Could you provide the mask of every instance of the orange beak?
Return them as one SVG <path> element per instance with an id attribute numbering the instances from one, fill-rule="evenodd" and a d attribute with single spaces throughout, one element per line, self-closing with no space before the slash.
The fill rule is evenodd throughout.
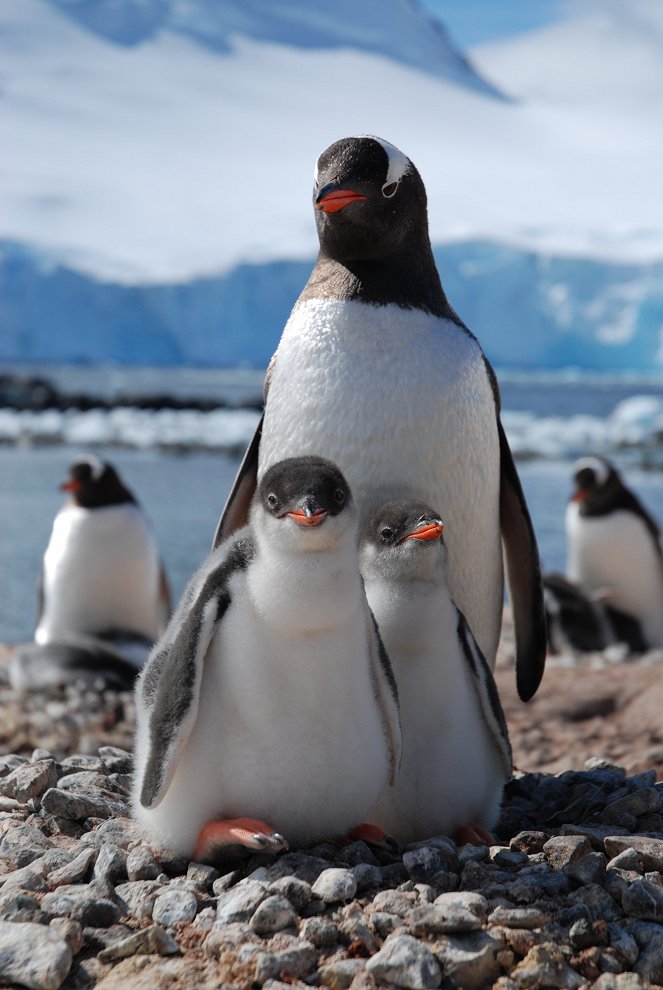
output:
<path id="1" fill-rule="evenodd" d="M 401 542 L 411 539 L 423 540 L 434 540 L 439 538 L 442 534 L 444 530 L 444 525 L 438 520 L 434 520 L 423 524 L 405 537 Z"/>
<path id="2" fill-rule="evenodd" d="M 68 491 L 74 492 L 79 490 L 82 486 L 81 481 L 72 480 L 63 483 L 60 487 L 61 491 Z"/>
<path id="3" fill-rule="evenodd" d="M 365 200 L 367 197 L 348 189 L 337 189 L 330 192 L 321 199 L 316 202 L 315 208 L 320 211 L 328 213 L 337 212 L 354 202 Z"/>
<path id="4" fill-rule="evenodd" d="M 323 522 L 327 515 L 326 510 L 318 510 L 312 513 L 307 513 L 301 510 L 293 510 L 285 514 L 296 522 L 299 526 L 318 526 Z"/>
<path id="5" fill-rule="evenodd" d="M 584 489 L 578 489 L 571 497 L 571 501 L 579 502 L 585 500 L 587 493 Z"/>

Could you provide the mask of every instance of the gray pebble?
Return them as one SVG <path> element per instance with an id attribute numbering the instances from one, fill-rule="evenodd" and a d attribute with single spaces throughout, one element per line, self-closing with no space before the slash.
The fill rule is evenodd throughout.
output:
<path id="1" fill-rule="evenodd" d="M 441 985 L 442 973 L 439 962 L 433 954 L 425 945 L 409 935 L 395 935 L 385 942 L 381 950 L 367 961 L 366 968 L 376 979 L 409 990 L 434 990 Z"/>
<path id="2" fill-rule="evenodd" d="M 259 935 L 269 935 L 288 928 L 297 928 L 297 917 L 291 903 L 287 898 L 275 894 L 265 898 L 259 905 L 249 921 L 250 927 Z"/>
<path id="3" fill-rule="evenodd" d="M 99 792 L 95 793 L 69 792 L 58 787 L 51 787 L 42 797 L 42 808 L 49 813 L 70 820 L 81 820 L 93 817 L 104 819 L 125 813 L 127 808 L 126 802 L 122 802 L 104 797 Z"/>
<path id="4" fill-rule="evenodd" d="M 366 965 L 365 961 L 360 959 L 340 959 L 321 966 L 317 972 L 323 985 L 330 988 L 330 990 L 346 990 L 352 983 L 355 977 Z"/>
<path id="5" fill-rule="evenodd" d="M 152 917 L 154 921 L 167 927 L 171 927 L 182 922 L 190 922 L 195 918 L 198 908 L 198 901 L 192 892 L 179 888 L 169 888 L 157 896 L 153 906 Z"/>
<path id="6" fill-rule="evenodd" d="M 10 775 L 0 781 L 0 793 L 21 802 L 26 802 L 31 799 L 38 798 L 50 788 L 56 786 L 59 776 L 58 767 L 53 759 L 46 759 L 36 763 L 22 765 L 13 770 Z"/>
<path id="7" fill-rule="evenodd" d="M 296 911 L 300 911 L 312 900 L 312 892 L 310 883 L 293 876 L 279 878 L 268 885 L 268 890 L 269 894 L 279 895 L 287 898 L 290 902 Z"/>
<path id="8" fill-rule="evenodd" d="M 120 912 L 116 904 L 110 899 L 98 896 L 91 885 L 83 884 L 63 885 L 50 893 L 45 894 L 41 903 L 42 910 L 50 916 L 65 916 L 80 922 L 83 926 L 100 927 L 108 927 L 118 921 Z"/>
<path id="9" fill-rule="evenodd" d="M 336 944 L 339 939 L 339 932 L 337 926 L 329 919 L 325 917 L 315 917 L 304 920 L 300 930 L 301 937 L 317 947 L 329 947 Z"/>
<path id="10" fill-rule="evenodd" d="M 134 848 L 127 854 L 126 861 L 126 872 L 127 876 L 130 881 L 141 880 L 154 880 L 161 874 L 161 868 L 147 847 L 140 845 Z"/>
<path id="11" fill-rule="evenodd" d="M 174 938 L 159 925 L 153 925 L 147 928 L 142 929 L 118 941 L 99 952 L 98 958 L 104 962 L 115 961 L 135 955 L 155 955 L 167 956 L 179 953 L 180 949 Z"/>
<path id="12" fill-rule="evenodd" d="M 625 912 L 633 917 L 658 923 L 663 922 L 663 888 L 659 885 L 638 877 L 624 892 L 622 898 L 622 905 Z"/>
<path id="13" fill-rule="evenodd" d="M 99 851 L 92 874 L 95 878 L 109 881 L 113 886 L 127 879 L 127 853 L 111 842 L 104 842 Z"/>
<path id="14" fill-rule="evenodd" d="M 355 896 L 357 889 L 357 882 L 352 872 L 346 868 L 331 868 L 323 871 L 312 886 L 312 894 L 328 904 L 350 900 Z"/>
<path id="15" fill-rule="evenodd" d="M 639 860 L 645 870 L 652 870 L 663 871 L 663 839 L 654 838 L 638 835 L 619 836 L 611 835 L 604 839 L 605 850 L 611 858 L 627 850 L 634 850 L 638 854 Z"/>
<path id="16" fill-rule="evenodd" d="M 217 907 L 217 919 L 220 924 L 247 921 L 251 918 L 260 903 L 268 896 L 267 885 L 260 881 L 249 881 L 239 884 L 230 891 L 219 896 Z"/>
<path id="17" fill-rule="evenodd" d="M 59 990 L 69 971 L 72 961 L 72 953 L 70 947 L 61 935 L 50 927 L 29 923 L 0 922 L 0 979 L 17 983 L 32 990 Z"/>

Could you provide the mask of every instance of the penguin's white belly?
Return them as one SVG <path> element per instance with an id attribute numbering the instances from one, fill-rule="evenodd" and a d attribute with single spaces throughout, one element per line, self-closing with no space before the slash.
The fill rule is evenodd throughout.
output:
<path id="1" fill-rule="evenodd" d="M 312 300 L 295 308 L 279 345 L 267 399 L 260 451 L 260 476 L 273 463 L 288 456 L 314 453 L 334 461 L 345 475 L 364 517 L 385 499 L 406 497 L 422 499 L 440 513 L 445 523 L 450 562 L 449 587 L 491 665 L 496 653 L 502 605 L 502 566 L 499 514 L 500 457 L 494 400 L 480 350 L 475 341 L 453 323 L 421 312 L 349 302 Z"/>
<path id="2" fill-rule="evenodd" d="M 594 517 L 582 516 L 576 503 L 571 502 L 567 508 L 566 523 L 568 550 L 567 572 L 570 579 L 590 590 L 607 590 L 607 603 L 639 620 L 646 640 L 651 647 L 663 646 L 663 568 L 654 547 L 652 537 L 636 514 L 620 510 L 607 515 Z"/>
<path id="3" fill-rule="evenodd" d="M 159 558 L 154 538 L 141 512 L 135 505 L 123 505 L 90 510 L 75 506 L 67 507 L 56 516 L 50 541 L 45 554 L 43 578 L 44 610 L 35 634 L 37 643 L 47 643 L 66 633 L 80 632 L 93 634 L 118 629 L 139 633 L 155 639 L 159 632 L 158 610 Z"/>
<path id="4" fill-rule="evenodd" d="M 367 593 L 392 662 L 399 689 L 402 738 L 402 759 L 395 787 L 385 787 L 369 818 L 404 844 L 441 834 L 452 835 L 458 827 L 473 822 L 492 829 L 498 817 L 506 778 L 502 758 L 482 713 L 478 695 L 457 638 L 455 609 L 420 607 L 414 602 L 403 612 L 404 602 L 399 602 L 393 614 L 378 592 L 368 584 Z"/>
<path id="5" fill-rule="evenodd" d="M 309 845 L 326 838 L 340 837 L 363 820 L 387 778 L 389 768 L 386 738 L 369 673 L 366 619 L 357 608 L 353 618 L 321 633 L 289 634 L 266 622 L 246 600 L 241 578 L 234 578 L 234 600 L 216 632 L 205 661 L 197 719 L 163 801 L 154 810 L 137 809 L 137 817 L 152 833 L 157 832 L 168 846 L 189 855 L 201 826 L 211 820 L 248 816 L 263 819 L 293 845 Z"/>

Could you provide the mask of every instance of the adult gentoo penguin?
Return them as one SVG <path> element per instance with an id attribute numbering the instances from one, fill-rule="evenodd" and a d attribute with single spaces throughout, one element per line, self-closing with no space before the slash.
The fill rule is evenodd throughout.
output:
<path id="1" fill-rule="evenodd" d="M 545 660 L 545 629 L 537 545 L 522 491 L 499 415 L 499 395 L 495 376 L 478 343 L 447 302 L 433 258 L 428 233 L 425 187 L 414 164 L 392 144 L 374 137 L 346 137 L 322 152 L 316 164 L 314 202 L 320 252 L 314 269 L 290 316 L 267 375 L 264 417 L 248 449 L 218 527 L 215 543 L 245 522 L 256 482 L 276 460 L 313 451 L 337 463 L 354 491 L 363 521 L 384 500 L 406 497 L 444 506 L 449 525 L 449 584 L 454 597 L 465 614 L 490 665 L 494 664 L 503 606 L 503 574 L 500 528 L 505 547 L 516 628 L 518 690 L 525 701 L 537 691 Z"/>
<path id="2" fill-rule="evenodd" d="M 112 465 L 92 455 L 74 461 L 62 489 L 70 496 L 55 518 L 49 543 L 45 552 L 40 590 L 40 612 L 34 638 L 37 644 L 49 644 L 76 633 L 106 639 L 116 644 L 136 641 L 146 657 L 144 641 L 153 643 L 162 631 L 170 614 L 170 600 L 168 583 L 151 526 L 145 514 Z"/>
<path id="3" fill-rule="evenodd" d="M 342 836 L 360 824 L 382 788 L 393 777 L 399 761 L 400 733 L 397 694 L 391 669 L 363 591 L 357 556 L 357 513 L 348 485 L 336 467 L 323 459 L 309 456 L 276 463 L 262 476 L 248 526 L 214 550 L 191 581 L 174 616 L 141 675 L 136 691 L 137 725 L 133 809 L 151 844 L 199 859 L 213 858 L 216 848 L 236 844 L 273 851 Z"/>
<path id="4" fill-rule="evenodd" d="M 585 457 L 576 462 L 573 467 L 575 489 L 567 507 L 565 520 L 568 552 L 567 576 L 589 591 L 601 591 L 604 599 L 611 609 L 637 620 L 645 643 L 651 648 L 663 646 L 663 553 L 660 528 L 636 496 L 623 482 L 617 470 L 603 457 Z"/>
<path id="5" fill-rule="evenodd" d="M 360 565 L 369 604 L 376 618 L 399 685 L 402 734 L 402 761 L 395 787 L 385 789 L 369 818 L 401 842 L 408 843 L 439 834 L 454 835 L 458 843 L 492 841 L 489 831 L 498 819 L 505 784 L 512 774 L 511 753 L 506 724 L 491 671 L 483 658 L 467 622 L 452 600 L 447 583 L 447 556 L 441 520 L 437 513 L 419 501 L 395 501 L 378 509 L 365 530 L 360 545 Z"/>

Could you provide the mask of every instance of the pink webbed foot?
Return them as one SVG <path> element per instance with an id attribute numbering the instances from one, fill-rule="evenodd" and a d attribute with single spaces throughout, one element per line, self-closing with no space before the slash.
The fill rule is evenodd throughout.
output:
<path id="1" fill-rule="evenodd" d="M 470 822 L 458 828 L 452 836 L 457 846 L 468 844 L 477 845 L 491 845 L 495 844 L 495 839 L 489 832 L 480 825 L 476 823 Z"/>
<path id="2" fill-rule="evenodd" d="M 386 851 L 393 854 L 399 852 L 400 848 L 399 844 L 396 839 L 387 833 L 379 826 L 369 823 L 360 823 L 348 832 L 345 844 L 354 841 L 362 841 L 369 845 Z"/>
<path id="3" fill-rule="evenodd" d="M 225 847 L 238 845 L 255 850 L 273 853 L 279 853 L 288 850 L 288 844 L 284 837 L 272 830 L 270 826 L 259 820 L 245 817 L 234 819 L 214 820 L 204 825 L 198 834 L 192 856 L 195 861 L 203 861 L 213 857 L 216 852 Z"/>

